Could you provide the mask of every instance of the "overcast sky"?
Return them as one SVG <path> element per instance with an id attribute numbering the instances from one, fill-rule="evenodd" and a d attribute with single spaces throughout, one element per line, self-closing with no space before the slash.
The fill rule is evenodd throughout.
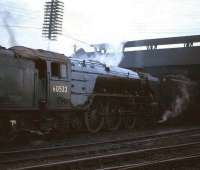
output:
<path id="1" fill-rule="evenodd" d="M 107 42 L 114 43 L 118 43 L 122 41 L 130 40 L 167 37 L 190 35 L 196 35 L 200 34 L 200 0 L 62 0 L 65 5 L 64 11 L 63 36 L 59 36 L 58 41 L 54 42 L 50 42 L 49 46 L 50 50 L 68 54 L 72 53 L 73 46 L 74 44 L 81 45 L 80 42 L 69 38 L 69 37 L 81 40 L 90 44 Z M 48 41 L 41 37 L 43 18 L 43 12 L 45 0 L 0 0 L 0 45 L 8 47 L 15 45 L 20 45 L 36 48 L 48 49 Z"/>

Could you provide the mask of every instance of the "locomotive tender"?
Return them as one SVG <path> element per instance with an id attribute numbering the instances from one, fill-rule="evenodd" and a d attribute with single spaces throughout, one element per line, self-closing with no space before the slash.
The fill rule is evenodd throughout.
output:
<path id="1" fill-rule="evenodd" d="M 130 70 L 117 67 L 109 67 L 104 64 L 98 62 L 66 57 L 65 55 L 43 50 L 37 50 L 20 46 L 16 46 L 8 49 L 0 46 L 0 130 L 1 136 L 6 135 L 13 130 L 18 131 L 25 129 L 31 130 L 35 130 L 43 132 L 48 132 L 55 129 L 65 133 L 71 129 L 77 129 L 82 130 L 85 126 L 88 131 L 95 133 L 104 128 L 110 130 L 116 130 L 122 125 L 127 128 L 133 128 L 135 125 L 136 117 L 141 116 L 150 116 L 154 114 L 157 106 L 156 98 L 150 84 L 154 83 L 158 83 L 158 79 L 149 77 L 141 78 L 138 73 Z"/>

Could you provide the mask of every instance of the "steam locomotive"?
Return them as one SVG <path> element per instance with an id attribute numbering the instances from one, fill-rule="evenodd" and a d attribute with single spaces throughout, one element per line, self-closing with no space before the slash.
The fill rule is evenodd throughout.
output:
<path id="1" fill-rule="evenodd" d="M 112 66 L 109 67 L 97 61 L 78 59 L 74 57 L 66 57 L 65 55 L 43 50 L 37 50 L 20 46 L 16 46 L 8 49 L 0 46 L 0 136 L 5 136 L 14 131 L 18 132 L 22 130 L 33 131 L 39 131 L 43 133 L 48 133 L 52 131 L 58 131 L 61 133 L 67 133 L 73 129 L 80 130 L 86 129 L 90 132 L 95 133 L 102 129 L 115 130 L 122 126 L 129 129 L 135 128 L 136 119 L 141 118 L 153 118 L 158 117 L 159 101 L 159 94 L 157 94 L 160 80 L 148 74 L 141 74 L 130 70 Z"/>

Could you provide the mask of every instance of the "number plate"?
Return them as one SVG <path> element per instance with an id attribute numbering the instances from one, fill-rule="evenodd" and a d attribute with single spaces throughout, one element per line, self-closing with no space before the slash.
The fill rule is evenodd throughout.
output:
<path id="1" fill-rule="evenodd" d="M 67 93 L 68 90 L 67 86 L 53 86 L 53 92 L 56 93 Z"/>

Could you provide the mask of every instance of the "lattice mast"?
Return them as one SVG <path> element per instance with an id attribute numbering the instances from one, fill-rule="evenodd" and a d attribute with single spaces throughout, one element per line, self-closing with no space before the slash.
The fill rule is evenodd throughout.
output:
<path id="1" fill-rule="evenodd" d="M 42 34 L 44 37 L 50 40 L 57 40 L 57 36 L 62 33 L 62 29 L 63 13 L 64 3 L 58 0 L 52 0 L 45 2 L 44 13 L 44 18 Z"/>

